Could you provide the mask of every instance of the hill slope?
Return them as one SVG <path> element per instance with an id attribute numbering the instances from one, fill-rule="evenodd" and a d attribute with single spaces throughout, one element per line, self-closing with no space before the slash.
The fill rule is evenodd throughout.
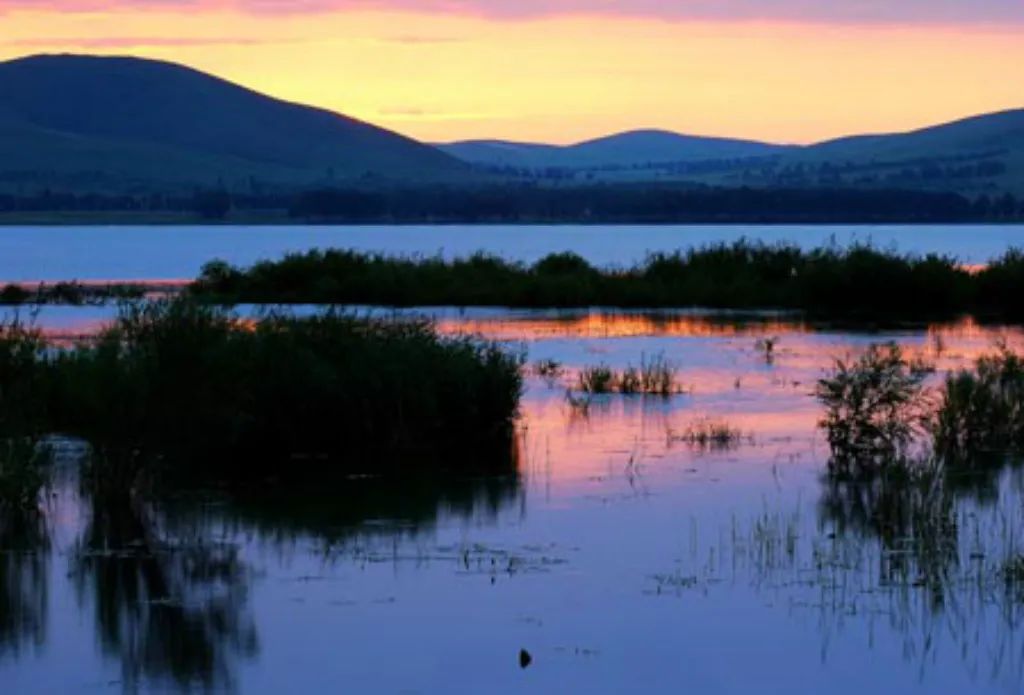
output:
<path id="1" fill-rule="evenodd" d="M 559 146 L 491 140 L 465 141 L 439 145 L 440 149 L 473 164 L 498 167 L 508 166 L 532 169 L 560 168 L 573 169 L 628 168 L 718 160 L 729 160 L 769 156 L 786 150 L 784 146 L 744 140 L 692 136 L 657 130 L 639 130 L 620 133 L 567 146 Z"/>
<path id="2" fill-rule="evenodd" d="M 177 64 L 138 59 L 62 55 L 33 57 L 0 63 L 0 177 L 6 180 L 84 182 L 93 177 L 134 185 L 214 183 L 219 180 L 233 185 L 254 178 L 268 183 L 298 185 L 366 178 L 432 180 L 465 179 L 468 166 L 432 148 L 386 130 L 331 112 L 277 100 Z"/>
<path id="3" fill-rule="evenodd" d="M 903 133 L 846 137 L 790 151 L 778 160 L 768 178 L 776 182 L 849 186 L 892 187 L 955 191 L 974 194 L 1010 192 L 1024 194 L 1024 109 L 982 115 Z"/>
<path id="4" fill-rule="evenodd" d="M 523 169 L 544 177 L 546 169 L 561 169 L 578 179 L 583 175 L 604 180 L 657 181 L 677 180 L 720 185 L 863 188 L 900 188 L 997 194 L 1005 192 L 1024 194 L 1024 109 L 986 114 L 904 133 L 852 136 L 807 146 L 783 146 L 743 140 L 692 137 L 659 131 L 633 131 L 565 147 L 497 141 L 468 141 L 439 146 L 445 151 L 479 167 Z"/>

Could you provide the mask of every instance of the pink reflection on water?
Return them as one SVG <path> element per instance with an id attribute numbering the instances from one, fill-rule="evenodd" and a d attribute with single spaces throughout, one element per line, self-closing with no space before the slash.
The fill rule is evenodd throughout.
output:
<path id="1" fill-rule="evenodd" d="M 712 482 L 727 474 L 730 485 L 764 486 L 766 478 L 799 468 L 804 476 L 822 471 L 828 453 L 817 426 L 822 411 L 812 394 L 816 383 L 839 358 L 854 357 L 873 342 L 895 341 L 910 355 L 919 356 L 937 368 L 930 385 L 937 388 L 946 372 L 971 366 L 978 357 L 994 352 L 1000 343 L 1024 351 L 1024 331 L 1019 327 L 987 326 L 970 319 L 939 325 L 866 331 L 841 331 L 825 327 L 817 329 L 800 323 L 774 322 L 730 326 L 696 317 L 662 322 L 627 316 L 609 315 L 561 322 L 530 320 L 471 322 L 474 329 L 486 337 L 526 340 L 532 357 L 558 360 L 564 372 L 556 379 L 531 378 L 522 406 L 528 476 L 553 485 L 554 496 L 579 497 L 616 490 L 628 496 L 639 479 L 653 486 L 697 480 Z M 582 367 L 600 363 L 615 369 L 638 365 L 643 356 L 659 352 L 677 368 L 677 379 L 688 392 L 667 398 L 612 394 L 593 397 L 585 411 L 568 403 L 564 393 L 571 389 L 579 399 L 577 376 Z M 695 422 L 708 419 L 726 423 L 744 436 L 733 446 L 708 451 L 671 438 Z M 770 362 L 755 344 L 758 335 L 779 337 Z"/>

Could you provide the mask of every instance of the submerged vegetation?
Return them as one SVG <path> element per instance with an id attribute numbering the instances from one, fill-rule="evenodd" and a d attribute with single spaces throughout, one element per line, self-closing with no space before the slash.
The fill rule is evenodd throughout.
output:
<path id="1" fill-rule="evenodd" d="M 700 418 L 689 424 L 680 432 L 669 430 L 667 437 L 669 442 L 682 442 L 700 451 L 725 451 L 735 448 L 745 441 L 749 441 L 753 438 L 744 435 L 740 429 L 733 426 L 725 420 L 709 418 Z"/>
<path id="2" fill-rule="evenodd" d="M 96 484 L 122 489 L 153 478 L 207 479 L 254 483 L 283 478 L 316 479 L 355 472 L 366 473 L 508 470 L 513 452 L 513 423 L 521 388 L 520 359 L 495 345 L 469 338 L 440 338 L 428 322 L 367 319 L 332 311 L 304 320 L 270 314 L 255 322 L 243 321 L 226 310 L 180 300 L 125 304 L 117 320 L 95 339 L 66 349 L 44 349 L 34 333 L 15 326 L 0 339 L 0 415 L 6 436 L 56 431 L 81 437 L 92 445 L 91 477 Z"/>
<path id="3" fill-rule="evenodd" d="M 969 311 L 984 316 L 1021 317 L 1024 282 L 1024 256 L 1013 250 L 980 271 L 972 272 L 947 255 L 901 255 L 865 245 L 804 250 L 794 245 L 741 241 L 731 244 L 717 244 L 669 254 L 652 254 L 643 263 L 627 268 L 597 268 L 573 253 L 557 253 L 528 266 L 481 253 L 452 261 L 436 257 L 397 257 L 342 250 L 310 251 L 240 269 L 218 260 L 207 264 L 189 291 L 203 301 L 231 303 L 363 303 L 389 305 L 479 305 L 541 307 L 617 306 L 638 307 L 786 308 L 835 317 L 898 317 L 949 316 Z"/>

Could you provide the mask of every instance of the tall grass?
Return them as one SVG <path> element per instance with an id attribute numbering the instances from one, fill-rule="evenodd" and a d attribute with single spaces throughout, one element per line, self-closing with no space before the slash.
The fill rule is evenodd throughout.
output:
<path id="1" fill-rule="evenodd" d="M 825 415 L 819 424 L 826 432 L 831 453 L 830 466 L 834 474 L 855 476 L 870 475 L 905 458 L 917 436 L 926 430 L 930 412 L 923 384 L 933 370 L 921 361 L 907 358 L 896 343 L 872 344 L 864 353 L 854 359 L 838 359 L 830 373 L 816 384 L 815 394 L 825 408 Z"/>
<path id="2" fill-rule="evenodd" d="M 0 514 L 8 513 L 33 512 L 38 508 L 41 493 L 48 479 L 47 471 L 49 460 L 48 450 L 29 438 L 15 438 L 0 441 Z"/>
<path id="3" fill-rule="evenodd" d="M 585 393 L 592 394 L 605 394 L 613 392 L 616 386 L 616 376 L 612 369 L 606 365 L 602 364 L 593 366 L 585 366 L 580 372 L 578 378 L 578 383 L 579 389 Z"/>
<path id="4" fill-rule="evenodd" d="M 668 442 L 682 442 L 699 451 L 705 452 L 726 451 L 737 447 L 745 440 L 750 441 L 751 437 L 745 437 L 741 430 L 731 425 L 725 420 L 704 417 L 689 423 L 681 432 L 668 431 Z"/>
<path id="5" fill-rule="evenodd" d="M 855 360 L 837 360 L 831 372 L 817 383 L 816 394 L 826 412 L 819 424 L 826 432 L 831 451 L 830 468 L 834 474 L 871 476 L 888 467 L 910 472 L 924 458 L 945 469 L 977 469 L 1004 455 L 1024 453 L 1024 357 L 1002 345 L 992 354 L 979 357 L 972 369 L 963 369 L 947 374 L 940 388 L 933 390 L 924 385 L 933 368 L 919 360 L 905 357 L 897 344 L 873 345 Z"/>
<path id="6" fill-rule="evenodd" d="M 964 462 L 983 453 L 1024 450 L 1024 358 L 1002 345 L 995 354 L 979 357 L 973 370 L 961 370 L 950 374 L 946 377 L 941 404 L 937 412 L 934 430 L 936 445 L 943 453 Z"/>
<path id="7" fill-rule="evenodd" d="M 0 390 L 23 388 L 39 372 L 44 388 L 30 395 L 45 429 L 81 436 L 93 445 L 93 481 L 119 489 L 150 476 L 224 479 L 257 483 L 287 477 L 318 479 L 347 472 L 454 471 L 507 470 L 511 458 L 513 422 L 521 389 L 520 359 L 495 345 L 469 338 L 441 338 L 427 322 L 366 319 L 332 311 L 305 320 L 271 314 L 254 323 L 240 320 L 227 310 L 180 300 L 126 304 L 114 324 L 94 340 L 66 350 L 37 351 L 2 375 Z"/>
<path id="8" fill-rule="evenodd" d="M 642 355 L 640 368 L 629 365 L 619 373 L 605 364 L 586 366 L 580 371 L 577 380 L 578 390 L 588 394 L 601 394 L 618 393 L 626 395 L 649 395 L 668 396 L 679 391 L 676 376 L 676 369 L 661 352 L 651 356 Z"/>

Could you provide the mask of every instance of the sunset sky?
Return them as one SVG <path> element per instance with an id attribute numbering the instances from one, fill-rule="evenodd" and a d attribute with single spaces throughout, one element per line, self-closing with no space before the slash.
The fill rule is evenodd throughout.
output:
<path id="1" fill-rule="evenodd" d="M 808 142 L 855 132 L 902 130 L 983 112 L 1024 106 L 1024 0 L 426 0 L 0 0 L 0 59 L 44 52 L 127 54 L 179 61 L 282 98 L 327 107 L 425 140 L 438 141 L 481 137 L 568 143 L 628 128 L 657 127 L 695 134 L 739 136 L 777 141 Z"/>

